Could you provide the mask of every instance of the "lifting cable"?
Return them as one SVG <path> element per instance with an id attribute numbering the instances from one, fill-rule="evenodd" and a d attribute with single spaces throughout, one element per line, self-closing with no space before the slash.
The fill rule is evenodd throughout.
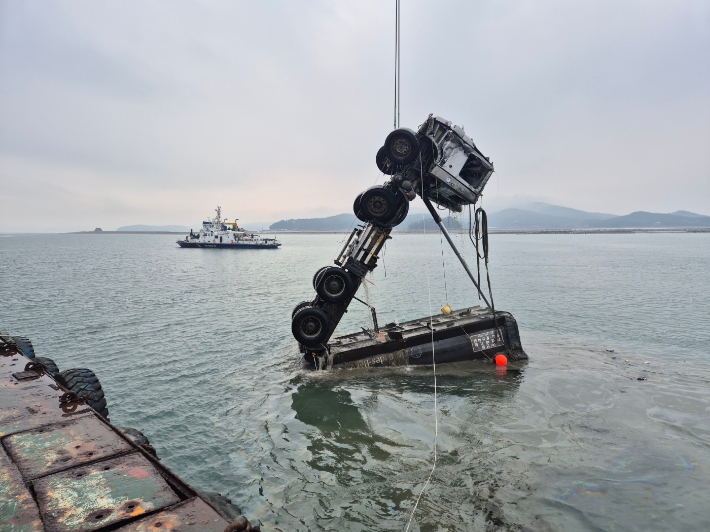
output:
<path id="1" fill-rule="evenodd" d="M 446 274 L 443 243 L 443 235 L 440 230 L 440 239 L 441 253 L 442 263 L 443 277 L 445 290 L 445 294 L 446 304 L 449 305 L 448 296 L 448 292 Z"/>
<path id="2" fill-rule="evenodd" d="M 427 261 L 424 261 L 426 269 L 428 294 L 428 299 L 430 319 L 431 341 L 433 372 L 434 402 L 434 413 L 435 429 L 433 449 L 433 461 L 432 468 L 413 506 L 405 532 L 409 532 L 413 519 L 422 496 L 431 482 L 434 473 L 437 465 L 438 453 L 437 454 L 438 442 L 438 404 L 437 381 L 434 337 L 433 314 L 431 304 L 431 293 L 429 269 Z M 421 168 L 421 152 L 420 155 L 420 168 L 422 183 L 423 181 L 423 171 Z M 424 235 L 426 239 L 426 225 L 423 223 Z M 397 0 L 398 5 L 400 0 Z"/>
<path id="3" fill-rule="evenodd" d="M 396 4 L 396 16 L 395 39 L 395 56 L 394 75 L 395 79 L 394 88 L 394 125 L 393 129 L 395 130 L 399 128 L 400 119 L 400 8 L 400 0 L 395 0 Z"/>

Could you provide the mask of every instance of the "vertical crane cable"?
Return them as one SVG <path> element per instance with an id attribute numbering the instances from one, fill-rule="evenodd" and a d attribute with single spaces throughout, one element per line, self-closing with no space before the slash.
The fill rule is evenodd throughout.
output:
<path id="1" fill-rule="evenodd" d="M 412 511 L 405 531 L 408 532 L 414 519 L 417 508 L 422 496 L 431 482 L 437 464 L 438 432 L 438 401 L 436 367 L 434 338 L 433 315 L 431 304 L 431 295 L 430 280 L 428 264 L 426 264 L 429 310 L 430 318 L 431 340 L 433 371 L 435 435 L 433 449 L 433 461 L 432 468 L 418 496 Z M 394 106 L 394 130 L 398 129 L 400 121 L 400 23 L 401 8 L 400 5 L 400 0 L 395 0 L 396 6 L 395 43 L 395 83 Z M 420 177 L 423 184 L 423 170 L 421 162 L 421 152 L 420 155 L 420 171 L 422 174 Z M 426 227 L 424 222 L 424 232 L 426 237 Z M 442 248 L 442 262 L 443 260 L 443 246 Z"/>
<path id="2" fill-rule="evenodd" d="M 395 37 L 395 57 L 394 74 L 395 78 L 394 89 L 394 120 L 393 129 L 395 130 L 399 128 L 400 108 L 400 27 L 400 0 L 395 0 L 396 4 L 396 14 Z"/>
<path id="3" fill-rule="evenodd" d="M 433 451 L 433 461 L 430 473 L 419 494 L 412 510 L 410 516 L 405 532 L 409 532 L 416 511 L 420 500 L 430 483 L 436 468 L 438 456 L 437 450 L 438 446 L 438 396 L 434 338 L 433 315 L 431 304 L 431 293 L 428 263 L 425 262 L 427 276 L 428 298 L 430 319 L 431 341 L 433 372 L 434 402 L 434 413 L 435 429 Z M 423 170 L 420 152 L 420 178 L 423 184 Z M 426 223 L 424 219 L 423 227 L 424 231 L 424 237 L 426 237 Z"/>

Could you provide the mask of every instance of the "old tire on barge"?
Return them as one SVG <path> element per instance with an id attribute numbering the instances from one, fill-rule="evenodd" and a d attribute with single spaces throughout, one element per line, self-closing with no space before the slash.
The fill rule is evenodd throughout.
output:
<path id="1" fill-rule="evenodd" d="M 101 416 L 108 420 L 109 412 L 103 390 L 98 378 L 91 370 L 84 368 L 66 370 L 57 374 L 56 379 L 59 383 L 70 391 L 74 392 Z"/>
<path id="2" fill-rule="evenodd" d="M 123 435 L 129 439 L 136 445 L 140 447 L 158 460 L 156 449 L 151 445 L 149 440 L 142 431 L 131 427 L 116 427 Z"/>
<path id="3" fill-rule="evenodd" d="M 47 373 L 54 377 L 59 373 L 59 369 L 57 365 L 52 358 L 45 357 L 35 357 L 32 362 L 38 362 L 44 365 L 47 371 Z"/>

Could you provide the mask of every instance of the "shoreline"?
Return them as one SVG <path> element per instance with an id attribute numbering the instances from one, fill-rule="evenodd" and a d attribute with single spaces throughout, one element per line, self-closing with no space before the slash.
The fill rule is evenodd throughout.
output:
<path id="1" fill-rule="evenodd" d="M 629 234 L 642 233 L 646 234 L 659 233 L 710 233 L 710 228 L 636 228 L 624 229 L 617 229 L 517 229 L 489 229 L 489 234 L 514 234 L 518 235 L 561 234 Z M 147 231 L 103 231 L 99 232 L 89 231 L 77 231 L 73 232 L 45 233 L 6 233 L 0 232 L 0 236 L 21 235 L 56 234 L 110 235 L 187 235 L 189 232 Z M 283 235 L 292 234 L 348 234 L 352 230 L 312 231 L 263 231 L 252 231 L 261 234 Z M 396 235 L 415 235 L 432 234 L 433 231 L 395 231 Z M 448 230 L 452 234 L 467 234 L 468 230 Z"/>

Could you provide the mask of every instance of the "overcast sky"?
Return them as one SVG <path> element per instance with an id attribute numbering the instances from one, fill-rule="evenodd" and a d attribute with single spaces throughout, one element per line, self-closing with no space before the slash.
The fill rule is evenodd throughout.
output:
<path id="1" fill-rule="evenodd" d="M 0 231 L 110 229 L 134 223 L 196 225 L 219 204 L 226 216 L 255 222 L 350 212 L 354 196 L 379 178 L 373 157 L 392 127 L 393 98 L 394 0 L 202 2 L 156 1 L 64 2 L 0 0 Z M 495 164 L 496 174 L 487 187 L 484 201 L 515 196 L 533 197 L 575 208 L 620 214 L 638 210 L 670 212 L 681 208 L 710 215 L 710 4 L 707 0 L 447 1 L 402 0 L 402 124 L 415 129 L 431 112 L 460 124 Z"/>

